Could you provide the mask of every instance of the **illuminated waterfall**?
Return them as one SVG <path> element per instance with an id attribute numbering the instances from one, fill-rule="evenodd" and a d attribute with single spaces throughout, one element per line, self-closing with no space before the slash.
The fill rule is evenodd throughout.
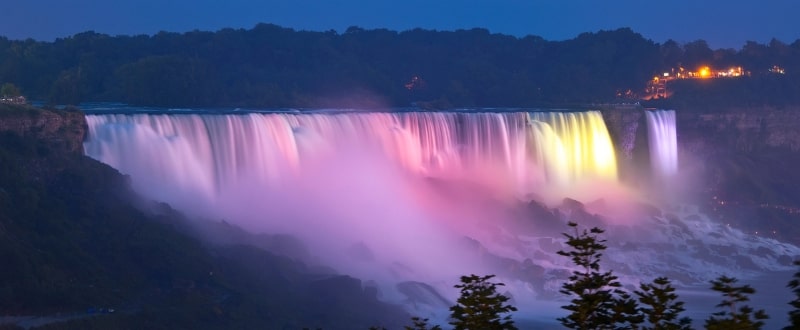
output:
<path id="1" fill-rule="evenodd" d="M 350 113 L 280 113 L 235 115 L 203 114 L 175 115 L 158 114 L 88 115 L 89 136 L 85 144 L 86 154 L 112 166 L 144 185 L 159 187 L 156 198 L 177 194 L 188 196 L 213 198 L 222 188 L 243 183 L 273 185 L 290 184 L 292 176 L 302 175 L 304 167 L 323 162 L 332 155 L 368 154 L 381 157 L 410 173 L 456 179 L 471 179 L 482 183 L 497 184 L 525 193 L 536 187 L 565 186 L 587 179 L 616 179 L 616 162 L 613 147 L 601 114 L 597 112 L 466 113 L 454 112 Z"/>
<path id="2" fill-rule="evenodd" d="M 278 247 L 273 251 L 307 264 L 310 273 L 323 268 L 326 274 L 349 275 L 378 290 L 380 300 L 407 307 L 408 312 L 445 324 L 450 313 L 439 297 L 455 300 L 453 285 L 462 274 L 497 274 L 521 311 L 513 317 L 525 320 L 553 319 L 563 313 L 558 284 L 575 268 L 569 260 L 552 253 L 565 239 L 556 233 L 567 229 L 562 222 L 575 221 L 591 227 L 598 222 L 609 229 L 609 240 L 627 243 L 610 245 L 607 256 L 611 266 L 621 270 L 623 284 L 634 286 L 658 273 L 679 272 L 687 291 L 721 273 L 751 276 L 789 270 L 781 260 L 800 254 L 800 248 L 773 239 L 746 234 L 703 213 L 700 207 L 669 202 L 662 215 L 655 198 L 676 196 L 677 164 L 675 111 L 646 111 L 650 157 L 658 189 L 636 190 L 614 184 L 617 174 L 615 150 L 601 112 L 314 112 L 227 114 L 87 114 L 88 131 L 84 153 L 127 174 L 140 196 L 167 203 L 180 211 L 221 225 L 202 226 L 204 235 L 222 227 L 220 242 Z M 693 250 L 713 251 L 720 248 L 740 250 L 736 260 Z M 583 202 L 585 212 L 564 201 L 564 196 Z M 260 235 L 246 240 L 236 227 Z M 519 196 L 530 197 L 537 203 L 517 203 Z M 706 299 L 698 299 L 695 306 L 702 306 Z"/>
<path id="3" fill-rule="evenodd" d="M 600 112 L 565 113 L 553 112 L 529 113 L 530 121 L 543 123 L 543 125 L 532 130 L 536 136 L 533 140 L 537 150 L 543 150 L 538 153 L 537 162 L 545 164 L 548 171 L 554 172 L 559 182 L 573 182 L 590 178 L 616 179 L 617 171 L 614 147 Z"/>
<path id="4" fill-rule="evenodd" d="M 678 170 L 677 141 L 675 119 L 675 111 L 671 110 L 659 110 L 655 111 L 647 111 L 646 114 L 651 165 L 656 177 L 663 180 L 676 174 Z"/>

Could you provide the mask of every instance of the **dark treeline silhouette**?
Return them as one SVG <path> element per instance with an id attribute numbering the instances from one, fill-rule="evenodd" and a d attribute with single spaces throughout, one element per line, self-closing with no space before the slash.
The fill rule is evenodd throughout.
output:
<path id="1" fill-rule="evenodd" d="M 74 104 L 90 101 L 114 101 L 139 105 L 197 107 L 234 106 L 245 107 L 408 106 L 413 102 L 434 107 L 533 106 L 620 101 L 620 94 L 632 101 L 638 98 L 652 76 L 681 66 L 694 71 L 700 64 L 714 67 L 741 66 L 754 74 L 733 86 L 721 91 L 731 102 L 769 104 L 800 104 L 800 93 L 785 92 L 800 90 L 800 40 L 788 44 L 775 40 L 766 45 L 748 42 L 740 49 L 710 49 L 705 41 L 699 40 L 681 45 L 671 40 L 662 44 L 656 43 L 627 28 L 583 34 L 567 41 L 548 41 L 536 36 L 520 38 L 490 32 L 484 29 L 437 31 L 418 29 L 400 32 L 383 29 L 367 30 L 353 26 L 343 33 L 298 31 L 270 24 L 260 24 L 251 29 L 225 29 L 214 32 L 159 33 L 154 35 L 116 36 L 87 32 L 50 42 L 18 41 L 0 38 L 0 83 L 14 83 L 27 98 L 59 104 Z M 760 86 L 759 80 L 775 65 L 785 69 L 785 74 L 771 76 L 770 95 L 740 91 L 753 85 Z M 674 102 L 702 103 L 706 100 L 690 89 L 683 93 L 676 93 Z M 741 98 L 758 95 L 754 101 Z"/>
<path id="2" fill-rule="evenodd" d="M 650 283 L 639 283 L 640 290 L 626 291 L 611 270 L 601 270 L 601 258 L 606 247 L 606 240 L 599 236 L 606 231 L 598 227 L 579 229 L 577 222 L 566 223 L 574 233 L 565 233 L 567 250 L 559 250 L 557 254 L 569 258 L 576 267 L 569 279 L 562 284 L 560 292 L 570 298 L 570 304 L 560 307 L 569 313 L 558 320 L 565 329 L 594 329 L 692 330 L 692 320 L 682 315 L 686 310 L 670 280 L 666 277 L 657 277 Z M 511 298 L 497 292 L 497 287 L 505 285 L 501 282 L 490 282 L 494 275 L 479 276 L 473 275 L 461 277 L 461 284 L 455 286 L 461 293 L 456 304 L 450 308 L 450 323 L 456 329 L 517 329 L 510 313 L 518 310 L 512 305 L 506 304 Z M 749 306 L 750 296 L 757 291 L 748 285 L 737 285 L 738 279 L 722 275 L 710 281 L 711 289 L 722 296 L 722 301 L 715 306 L 722 310 L 712 313 L 704 322 L 703 329 L 712 330 L 757 330 L 762 328 L 769 317 L 764 310 Z M 786 285 L 799 297 L 788 303 L 796 309 L 789 312 L 789 324 L 784 330 L 800 329 L 800 271 Z M 406 330 L 438 330 L 441 326 L 428 324 L 428 319 L 412 317 L 413 326 L 405 326 Z M 800 260 L 796 260 L 793 265 L 800 266 Z"/>

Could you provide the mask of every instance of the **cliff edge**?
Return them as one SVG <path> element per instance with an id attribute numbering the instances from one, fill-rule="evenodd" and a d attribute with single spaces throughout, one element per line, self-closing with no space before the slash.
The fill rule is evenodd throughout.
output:
<path id="1" fill-rule="evenodd" d="M 9 132 L 22 136 L 35 138 L 47 142 L 50 146 L 73 153 L 83 153 L 82 145 L 88 129 L 84 113 L 74 108 L 68 108 L 64 110 L 36 108 L 28 105 L 0 104 L 0 133 Z"/>
<path id="2" fill-rule="evenodd" d="M 676 109 L 676 127 L 679 165 L 681 174 L 682 196 L 705 207 L 708 213 L 715 214 L 718 219 L 752 233 L 789 241 L 800 245 L 800 230 L 794 224 L 800 221 L 800 184 L 800 134 L 800 108 L 751 107 L 747 108 L 729 108 L 722 110 L 696 109 Z M 610 133 L 621 154 L 617 154 L 620 164 L 620 177 L 624 180 L 634 181 L 649 177 L 650 165 L 647 130 L 643 108 L 602 110 Z"/>

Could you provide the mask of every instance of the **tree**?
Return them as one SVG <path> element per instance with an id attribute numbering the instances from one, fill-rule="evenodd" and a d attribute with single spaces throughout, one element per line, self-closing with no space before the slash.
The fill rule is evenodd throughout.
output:
<path id="1" fill-rule="evenodd" d="M 678 68 L 681 64 L 681 61 L 684 53 L 683 49 L 680 44 L 673 40 L 669 39 L 661 45 L 660 50 L 661 59 L 662 61 L 660 69 L 665 70 Z"/>
<path id="2" fill-rule="evenodd" d="M 790 326 L 783 329 L 785 330 L 800 329 L 800 270 L 794 274 L 793 279 L 789 282 L 788 287 L 793 290 L 793 291 L 796 296 L 794 300 L 789 303 L 795 309 L 789 312 L 790 318 Z M 795 266 L 800 266 L 800 260 L 794 262 Z"/>
<path id="3" fill-rule="evenodd" d="M 441 330 L 441 327 L 439 325 L 435 325 L 429 328 L 428 322 L 427 318 L 423 319 L 419 317 L 412 317 L 413 326 L 406 326 L 405 325 L 404 330 Z"/>
<path id="4" fill-rule="evenodd" d="M 571 258 L 573 263 L 582 269 L 573 271 L 568 281 L 563 284 L 560 292 L 566 295 L 574 297 L 569 305 L 561 307 L 571 312 L 568 316 L 558 319 L 565 327 L 573 329 L 614 329 L 618 326 L 626 326 L 634 327 L 643 321 L 643 317 L 637 313 L 637 303 L 627 293 L 620 289 L 621 285 L 611 271 L 600 273 L 600 264 L 601 252 L 606 249 L 605 240 L 600 240 L 597 235 L 601 234 L 605 231 L 596 227 L 589 230 L 585 229 L 579 232 L 576 223 L 570 222 L 567 224 L 575 230 L 575 235 L 564 233 L 571 251 L 558 251 L 559 255 Z"/>
<path id="5" fill-rule="evenodd" d="M 741 303 L 749 301 L 748 295 L 755 293 L 755 289 L 748 285 L 740 286 L 734 286 L 738 280 L 723 275 L 716 279 L 711 281 L 712 286 L 712 290 L 722 293 L 723 297 L 723 301 L 715 307 L 728 308 L 729 310 L 724 310 L 713 314 L 710 318 L 706 320 L 705 327 L 710 330 L 760 329 L 764 324 L 763 320 L 767 319 L 768 316 L 763 309 L 755 311 L 750 307 L 746 305 L 742 306 L 737 309 L 737 303 Z"/>
<path id="6" fill-rule="evenodd" d="M 640 286 L 641 291 L 633 291 L 638 297 L 639 302 L 643 305 L 640 309 L 650 326 L 643 326 L 642 329 L 665 330 L 681 330 L 690 329 L 691 321 L 688 317 L 678 319 L 681 312 L 685 311 L 684 303 L 680 301 L 675 301 L 678 297 L 668 278 L 664 277 L 658 277 L 651 283 L 642 283 Z"/>
<path id="7" fill-rule="evenodd" d="M 713 49 L 712 51 L 705 40 L 697 40 L 695 41 L 684 44 L 684 52 L 683 56 L 684 60 L 683 64 L 690 70 L 694 70 L 701 66 L 711 64 L 714 59 Z"/>
<path id="8" fill-rule="evenodd" d="M 461 284 L 453 286 L 459 289 L 461 293 L 455 305 L 450 308 L 452 321 L 448 322 L 454 326 L 454 330 L 503 329 L 517 329 L 510 315 L 502 316 L 504 314 L 517 311 L 515 307 L 507 303 L 510 298 L 497 292 L 497 286 L 504 286 L 503 283 L 489 282 L 495 275 L 478 276 L 473 274 L 468 276 L 461 276 Z"/>
<path id="9" fill-rule="evenodd" d="M 14 84 L 10 83 L 4 83 L 0 89 L 0 96 L 5 97 L 16 97 L 21 95 L 20 90 Z"/>

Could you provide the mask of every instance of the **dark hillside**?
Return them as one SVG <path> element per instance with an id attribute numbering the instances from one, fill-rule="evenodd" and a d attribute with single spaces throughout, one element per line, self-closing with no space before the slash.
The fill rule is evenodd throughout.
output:
<path id="1" fill-rule="evenodd" d="M 110 167 L 86 157 L 63 141 L 49 139 L 34 133 L 36 125 L 22 134 L 8 129 L 0 130 L 0 261 L 0 316 L 42 316 L 55 319 L 72 314 L 72 321 L 48 323 L 45 328 L 105 329 L 242 328 L 299 328 L 325 325 L 326 329 L 366 328 L 372 325 L 398 325 L 406 319 L 405 314 L 397 308 L 383 304 L 363 290 L 359 280 L 344 276 L 311 274 L 303 264 L 250 246 L 219 246 L 206 244 L 186 233 L 188 220 L 165 205 L 151 207 L 154 211 L 143 211 L 133 205 L 144 205 L 130 190 L 126 178 Z M 66 113 L 16 107 L 0 123 L 10 124 L 12 118 L 45 116 L 68 117 Z M 64 120 L 56 131 L 67 132 L 81 129 Z M 96 313 L 109 308 L 115 309 L 114 313 Z M 330 292 L 319 296 L 319 290 Z"/>

